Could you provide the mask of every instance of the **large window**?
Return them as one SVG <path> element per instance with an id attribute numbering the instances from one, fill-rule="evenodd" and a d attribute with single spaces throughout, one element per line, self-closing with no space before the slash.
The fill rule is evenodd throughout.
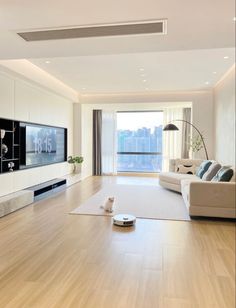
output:
<path id="1" fill-rule="evenodd" d="M 117 112 L 117 134 L 118 150 L 117 155 L 118 159 L 117 164 L 117 172 L 160 172 L 162 167 L 162 135 L 163 111 L 151 111 L 143 112 Z"/>

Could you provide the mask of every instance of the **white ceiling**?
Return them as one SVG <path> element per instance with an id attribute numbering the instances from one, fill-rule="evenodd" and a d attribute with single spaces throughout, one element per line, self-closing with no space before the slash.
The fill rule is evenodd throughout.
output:
<path id="1" fill-rule="evenodd" d="M 180 1 L 166 0 L 148 0 L 144 1 L 136 0 L 88 0 L 84 1 L 78 0 L 42 0 L 38 1 L 26 0 L 0 0 L 0 60 L 9 59 L 30 59 L 33 63 L 51 74 L 77 91 L 92 92 L 122 92 L 145 91 L 146 86 L 151 91 L 184 90 L 203 89 L 213 86 L 234 62 L 234 32 L 235 24 L 234 19 L 235 5 L 234 0 L 184 0 Z M 15 33 L 20 30 L 50 29 L 75 26 L 163 19 L 168 19 L 168 32 L 167 36 L 147 35 L 128 37 L 116 37 L 77 39 L 32 42 L 26 42 Z M 147 83 L 143 83 L 139 70 L 142 66 L 145 70 Z M 224 55 L 229 55 L 229 59 L 223 59 Z M 46 60 L 50 60 L 51 64 L 45 64 Z M 209 84 L 205 84 L 208 80 Z M 82 90 L 85 86 L 86 90 Z"/>
<path id="2" fill-rule="evenodd" d="M 42 0 L 38 1 L 26 0 L 0 0 L 0 59 L 21 58 L 61 57 L 87 55 L 145 52 L 202 49 L 234 47 L 234 24 L 233 20 L 235 9 L 235 0 L 183 0 L 179 1 L 173 0 L 101 0 L 97 1 L 91 0 Z M 35 42 L 26 42 L 15 33 L 19 30 L 27 30 L 64 27 L 97 24 L 163 19 L 168 18 L 168 36 L 153 35 L 113 38 L 115 37 L 81 39 Z"/>
<path id="3" fill-rule="evenodd" d="M 144 53 L 109 55 L 87 56 L 60 58 L 34 59 L 31 62 L 54 76 L 63 82 L 79 92 L 93 93 L 116 92 L 165 91 L 192 90 L 205 89 L 213 86 L 234 63 L 234 48 L 226 48 L 224 49 L 198 50 L 166 52 Z M 226 55 L 229 59 L 223 59 Z"/>

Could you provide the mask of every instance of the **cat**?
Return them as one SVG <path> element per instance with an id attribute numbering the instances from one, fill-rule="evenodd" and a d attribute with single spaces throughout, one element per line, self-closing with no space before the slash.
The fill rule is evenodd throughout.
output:
<path id="1" fill-rule="evenodd" d="M 113 212 L 114 198 L 115 197 L 109 197 L 106 201 L 103 207 L 102 205 L 101 208 L 105 209 L 103 210 L 109 213 L 112 213 Z"/>

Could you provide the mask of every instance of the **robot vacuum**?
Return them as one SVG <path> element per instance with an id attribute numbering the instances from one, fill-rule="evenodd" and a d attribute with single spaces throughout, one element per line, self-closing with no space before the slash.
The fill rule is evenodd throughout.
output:
<path id="1" fill-rule="evenodd" d="M 122 227 L 129 226 L 134 226 L 136 222 L 136 217 L 132 215 L 128 214 L 118 214 L 114 216 L 113 217 L 113 224 L 119 226 L 124 226 Z"/>

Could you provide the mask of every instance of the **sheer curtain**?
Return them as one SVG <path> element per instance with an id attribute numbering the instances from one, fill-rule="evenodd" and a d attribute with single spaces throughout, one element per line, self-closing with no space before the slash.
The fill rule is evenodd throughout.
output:
<path id="1" fill-rule="evenodd" d="M 169 169 L 169 160 L 172 159 L 177 158 L 181 158 L 182 146 L 182 122 L 176 122 L 172 122 L 179 128 L 179 131 L 163 131 L 163 154 L 162 167 L 163 171 L 168 171 Z M 183 108 L 165 108 L 163 111 L 163 126 L 164 126 L 173 121 L 179 119 L 183 119 Z"/>
<path id="2" fill-rule="evenodd" d="M 102 117 L 102 174 L 109 175 L 113 175 L 117 173 L 117 141 L 116 126 L 117 128 L 116 121 L 116 112 L 112 110 L 103 110 Z"/>
<path id="3" fill-rule="evenodd" d="M 189 158 L 190 150 L 190 145 L 191 131 L 191 127 L 189 124 L 185 123 L 183 123 L 182 141 L 182 153 L 181 158 Z M 191 108 L 183 108 L 183 120 L 187 121 L 191 123 Z"/>

